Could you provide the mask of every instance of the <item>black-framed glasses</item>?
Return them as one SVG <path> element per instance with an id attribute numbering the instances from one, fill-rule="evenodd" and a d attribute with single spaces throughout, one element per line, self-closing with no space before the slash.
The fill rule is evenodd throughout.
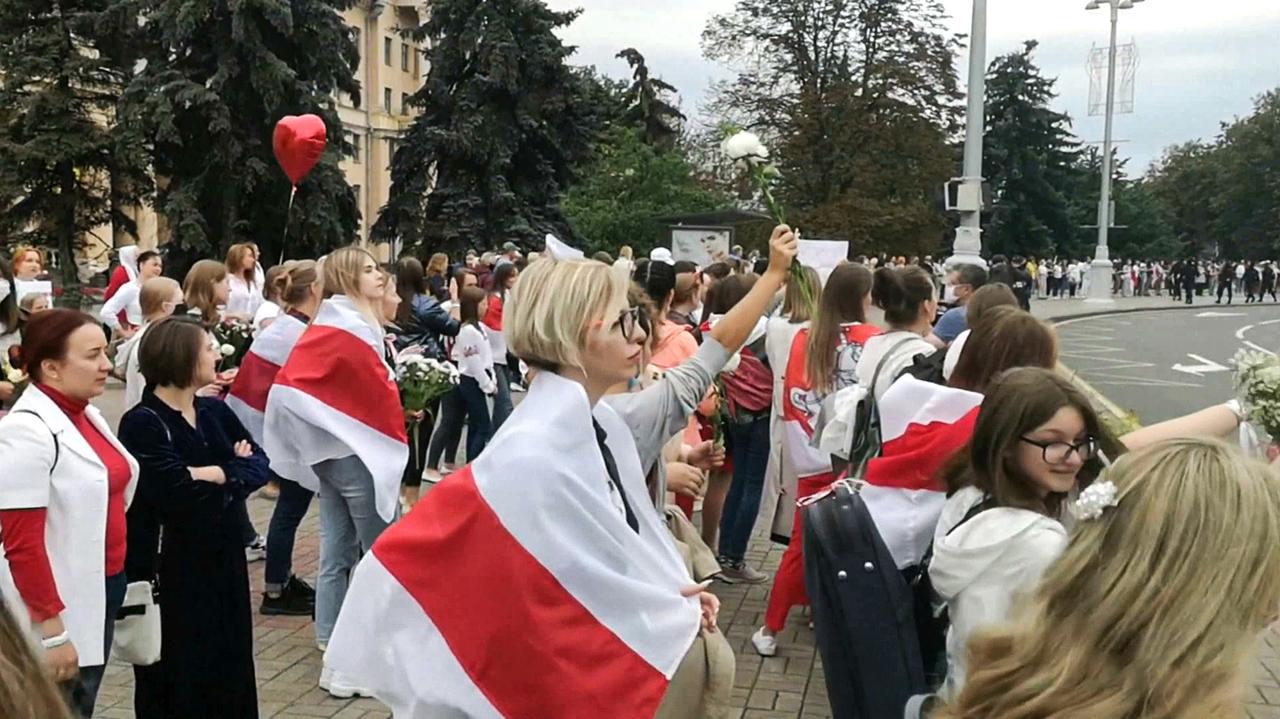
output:
<path id="1" fill-rule="evenodd" d="M 1044 442 L 1023 436 L 1019 439 L 1024 442 L 1041 449 L 1043 460 L 1049 464 L 1064 464 L 1074 452 L 1083 461 L 1088 461 L 1098 454 L 1098 443 L 1096 438 L 1089 437 L 1078 443 L 1070 443 L 1058 441 L 1050 442 Z"/>
<path id="2" fill-rule="evenodd" d="M 617 325 L 620 328 L 624 338 L 629 341 L 634 337 L 637 326 L 641 325 L 641 309 L 638 307 L 631 307 L 621 311 L 619 317 Z"/>

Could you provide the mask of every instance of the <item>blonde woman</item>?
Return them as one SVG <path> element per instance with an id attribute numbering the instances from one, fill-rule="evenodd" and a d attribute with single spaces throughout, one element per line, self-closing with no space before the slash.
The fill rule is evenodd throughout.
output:
<path id="1" fill-rule="evenodd" d="M 141 324 L 137 332 L 117 350 L 115 360 L 116 374 L 125 378 L 126 387 L 124 409 L 129 410 L 141 401 L 146 383 L 141 371 L 137 350 L 146 331 L 155 322 L 172 315 L 184 299 L 182 289 L 174 279 L 163 277 L 155 277 L 144 282 L 139 293 L 138 302 L 142 316 Z"/>
<path id="2" fill-rule="evenodd" d="M 241 243 L 230 246 L 225 262 L 229 285 L 229 294 L 226 304 L 225 314 L 249 320 L 255 317 L 258 307 L 264 302 L 263 287 L 257 276 L 257 257 L 253 244 Z"/>
<path id="3" fill-rule="evenodd" d="M 637 374 L 647 336 L 627 298 L 628 283 L 623 275 L 598 262 L 541 260 L 528 268 L 516 288 L 504 328 L 513 352 L 537 370 L 526 397 L 478 460 L 440 482 L 406 518 L 386 532 L 359 566 L 325 661 L 352 675 L 399 716 L 697 716 L 698 707 L 680 702 L 680 688 L 697 682 L 706 662 L 685 661 L 701 628 L 714 632 L 718 601 L 691 582 L 684 561 L 649 498 L 635 441 L 623 417 L 599 399 Z M 663 705 L 670 691 L 675 706 Z"/>
<path id="4" fill-rule="evenodd" d="M 266 403 L 263 434 L 264 444 L 274 472 L 320 494 L 321 549 L 316 601 L 316 640 L 321 649 L 326 648 L 345 597 L 351 569 L 396 516 L 401 478 L 408 458 L 408 442 L 398 392 L 385 356 L 384 332 L 379 317 L 386 288 L 385 278 L 375 258 L 363 248 L 345 246 L 322 260 L 326 298 L 276 376 Z M 325 665 L 319 685 L 333 696 L 344 698 L 367 691 Z"/>
<path id="5" fill-rule="evenodd" d="M 1020 622 L 977 634 L 969 644 L 970 679 L 954 704 L 935 716 L 959 719 L 1027 719 L 1052 716 L 1127 719 L 1131 717 L 1243 717 L 1243 692 L 1258 634 L 1275 619 L 1280 600 L 1280 485 L 1271 470 L 1215 440 L 1176 440 L 1154 445 L 1120 459 L 1075 506 L 1078 521 L 1069 546 L 1042 578 Z"/>

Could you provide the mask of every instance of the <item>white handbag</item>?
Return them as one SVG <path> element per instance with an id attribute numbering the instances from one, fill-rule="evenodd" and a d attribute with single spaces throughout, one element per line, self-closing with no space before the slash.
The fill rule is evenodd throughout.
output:
<path id="1" fill-rule="evenodd" d="M 115 621 L 114 636 L 111 653 L 114 658 L 137 666 L 150 666 L 159 661 L 161 652 L 161 627 L 160 608 L 153 585 L 146 581 L 128 583 L 124 601 Z"/>

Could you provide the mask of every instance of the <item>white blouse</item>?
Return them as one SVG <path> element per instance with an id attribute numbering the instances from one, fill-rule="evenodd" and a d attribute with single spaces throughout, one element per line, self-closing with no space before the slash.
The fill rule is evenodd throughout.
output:
<path id="1" fill-rule="evenodd" d="M 247 283 L 242 277 L 235 275 L 228 275 L 230 289 L 225 311 L 227 313 L 242 316 L 246 318 L 253 318 L 261 304 L 266 301 L 263 295 L 263 285 L 256 280 Z"/>

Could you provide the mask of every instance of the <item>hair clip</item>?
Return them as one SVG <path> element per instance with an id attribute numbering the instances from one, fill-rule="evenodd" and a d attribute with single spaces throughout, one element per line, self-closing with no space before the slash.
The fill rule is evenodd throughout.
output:
<path id="1" fill-rule="evenodd" d="M 1095 482 L 1081 492 L 1075 503 L 1075 515 L 1078 519 L 1086 521 L 1098 519 L 1106 508 L 1118 506 L 1118 490 L 1113 482 L 1104 480 Z"/>

